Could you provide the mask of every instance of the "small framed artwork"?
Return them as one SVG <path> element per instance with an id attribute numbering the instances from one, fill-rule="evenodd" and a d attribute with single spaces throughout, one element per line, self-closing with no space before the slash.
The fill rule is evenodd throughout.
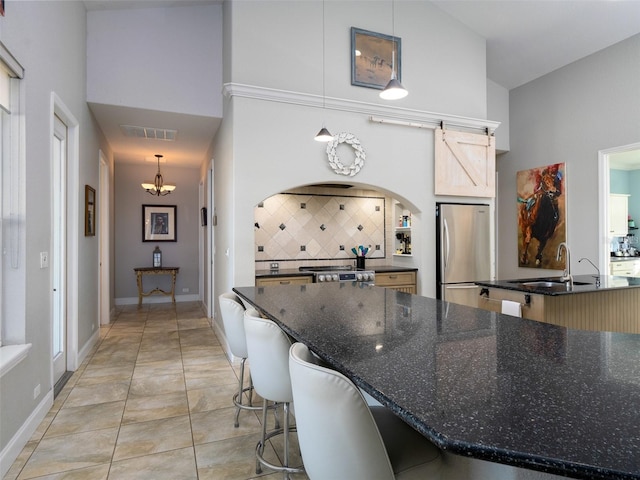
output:
<path id="1" fill-rule="evenodd" d="M 95 236 L 95 224 L 96 202 L 96 193 L 94 189 L 88 185 L 85 185 L 85 236 Z"/>
<path id="2" fill-rule="evenodd" d="M 395 68 L 397 80 L 401 82 L 401 38 L 351 27 L 351 85 L 373 88 L 381 90 L 385 88 L 391 77 L 391 72 Z"/>
<path id="3" fill-rule="evenodd" d="M 168 205 L 142 205 L 142 220 L 143 242 L 157 241 L 177 242 L 177 207 Z"/>
<path id="4" fill-rule="evenodd" d="M 206 207 L 202 207 L 201 210 L 201 225 L 203 226 L 207 226 L 207 209 Z"/>

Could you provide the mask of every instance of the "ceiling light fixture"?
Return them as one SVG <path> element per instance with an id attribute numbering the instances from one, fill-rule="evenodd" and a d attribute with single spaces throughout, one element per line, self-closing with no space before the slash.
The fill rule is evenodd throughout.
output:
<path id="1" fill-rule="evenodd" d="M 324 0 L 323 0 L 322 7 L 323 7 L 322 20 L 322 39 L 323 37 L 322 45 L 322 79 L 323 101 L 323 115 L 324 117 L 326 103 L 325 88 L 325 4 Z M 322 129 L 318 133 L 313 139 L 319 142 L 328 142 L 334 139 L 333 137 L 324 124 L 324 119 Z"/>
<path id="2" fill-rule="evenodd" d="M 158 196 L 164 196 L 170 194 L 177 186 L 169 184 L 164 184 L 163 178 L 160 171 L 160 159 L 164 156 L 156 153 L 155 157 L 157 158 L 158 169 L 153 183 L 149 182 L 143 183 L 141 184 L 142 188 L 146 190 L 150 194 Z"/>
<path id="3" fill-rule="evenodd" d="M 384 89 L 379 94 L 380 98 L 387 100 L 394 100 L 403 98 L 408 95 L 408 91 L 405 89 L 397 78 L 395 62 L 396 39 L 395 34 L 395 2 L 392 0 L 392 53 L 391 76 L 390 80 Z"/>

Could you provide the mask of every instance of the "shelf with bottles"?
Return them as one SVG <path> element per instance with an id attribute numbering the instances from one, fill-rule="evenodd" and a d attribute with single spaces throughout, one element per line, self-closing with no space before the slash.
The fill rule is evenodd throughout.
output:
<path id="1" fill-rule="evenodd" d="M 411 212 L 400 203 L 396 202 L 394 206 L 394 216 L 395 220 L 394 231 L 394 246 L 393 255 L 405 257 L 411 256 L 411 235 L 412 217 Z"/>

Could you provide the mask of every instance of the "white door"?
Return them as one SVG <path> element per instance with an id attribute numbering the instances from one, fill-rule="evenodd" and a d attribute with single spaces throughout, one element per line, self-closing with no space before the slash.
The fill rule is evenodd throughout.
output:
<path id="1" fill-rule="evenodd" d="M 50 265 L 52 277 L 52 339 L 53 379 L 54 385 L 66 371 L 67 362 L 66 353 L 67 349 L 66 340 L 67 333 L 66 296 L 66 179 L 67 153 L 67 126 L 55 115 L 54 120 L 53 151 L 51 169 L 52 187 L 52 245 L 50 259 Z"/>

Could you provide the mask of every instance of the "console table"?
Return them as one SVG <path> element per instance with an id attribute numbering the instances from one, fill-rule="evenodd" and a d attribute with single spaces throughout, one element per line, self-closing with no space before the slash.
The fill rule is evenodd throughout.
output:
<path id="1" fill-rule="evenodd" d="M 134 269 L 137 278 L 138 296 L 138 306 L 142 306 L 142 298 L 154 294 L 159 294 L 172 297 L 172 302 L 175 304 L 175 287 L 176 277 L 180 267 L 138 267 Z M 156 288 L 145 293 L 143 290 L 143 275 L 171 275 L 171 291 L 167 292 L 157 287 Z"/>

